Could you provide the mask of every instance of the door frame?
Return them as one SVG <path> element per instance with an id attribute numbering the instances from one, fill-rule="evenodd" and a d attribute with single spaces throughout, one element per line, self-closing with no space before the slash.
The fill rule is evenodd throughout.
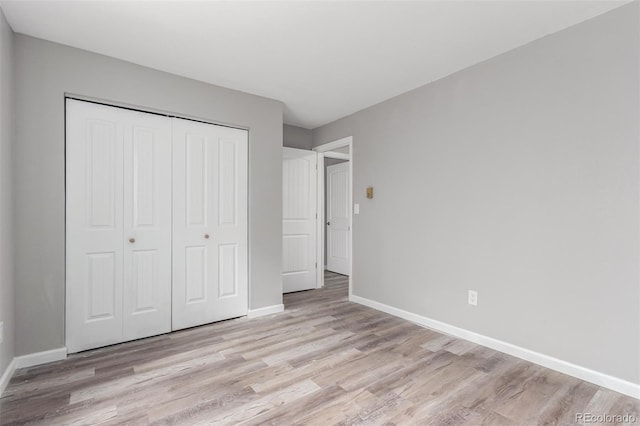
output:
<path id="1" fill-rule="evenodd" d="M 317 206 L 318 210 L 317 233 L 318 238 L 317 243 L 317 260 L 319 267 L 317 270 L 317 288 L 324 287 L 324 271 L 325 261 L 324 257 L 325 239 L 325 165 L 324 158 L 345 159 L 349 161 L 349 166 L 348 170 L 350 186 L 349 197 L 349 224 L 350 228 L 349 237 L 349 268 L 351 272 L 348 281 L 348 295 L 351 300 L 353 281 L 353 190 L 354 186 L 353 179 L 353 136 L 348 136 L 313 148 L 318 154 L 317 181 L 318 189 L 317 193 L 318 197 Z M 333 152 L 333 150 L 346 147 L 349 147 L 349 154 Z"/>

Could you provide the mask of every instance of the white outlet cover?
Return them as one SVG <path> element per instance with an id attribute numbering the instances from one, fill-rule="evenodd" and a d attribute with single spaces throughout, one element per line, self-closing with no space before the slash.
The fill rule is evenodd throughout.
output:
<path id="1" fill-rule="evenodd" d="M 359 214 L 359 207 L 360 207 L 358 203 L 357 203 L 355 204 L 354 205 L 354 214 Z"/>
<path id="2" fill-rule="evenodd" d="M 468 304 L 473 306 L 477 306 L 478 302 L 478 295 L 477 291 L 471 290 L 469 290 L 468 293 Z"/>

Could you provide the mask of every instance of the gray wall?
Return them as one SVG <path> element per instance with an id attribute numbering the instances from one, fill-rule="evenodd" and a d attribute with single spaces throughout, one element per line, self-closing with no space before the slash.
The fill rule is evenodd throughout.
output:
<path id="1" fill-rule="evenodd" d="M 314 130 L 314 145 L 353 135 L 354 203 L 360 203 L 360 215 L 354 217 L 354 294 L 492 337 L 636 383 L 640 383 L 639 189 L 639 44 L 638 3 L 625 6 Z M 479 307 L 467 306 L 467 289 L 479 290 Z M 372 184 L 376 198 L 367 201 L 364 191 Z"/>
<path id="2" fill-rule="evenodd" d="M 12 163 L 13 118 L 14 96 L 13 89 L 14 85 L 13 64 L 14 66 L 13 33 L 0 10 L 0 321 L 4 322 L 4 337 L 3 342 L 0 346 L 0 376 L 14 357 L 14 277 L 13 254 L 12 181 Z"/>
<path id="3" fill-rule="evenodd" d="M 288 125 L 284 124 L 283 127 L 283 146 L 287 147 L 303 149 L 310 150 L 312 147 L 313 137 L 312 130 L 307 129 L 295 126 Z"/>
<path id="4" fill-rule="evenodd" d="M 167 111 L 249 128 L 249 251 L 250 309 L 282 303 L 281 258 L 281 202 L 273 202 L 282 198 L 282 106 L 280 102 L 210 85 L 103 56 L 22 35 L 16 35 L 15 42 L 17 90 L 15 167 L 16 191 L 16 353 L 20 355 L 64 346 L 65 249 L 64 154 L 64 92 L 98 98 L 155 110 Z"/>

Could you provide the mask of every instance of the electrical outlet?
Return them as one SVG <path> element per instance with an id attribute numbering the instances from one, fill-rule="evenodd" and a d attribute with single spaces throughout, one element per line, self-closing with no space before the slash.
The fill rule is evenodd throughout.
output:
<path id="1" fill-rule="evenodd" d="M 357 203 L 355 204 L 354 205 L 354 214 L 359 214 L 360 212 L 360 207 L 358 203 Z"/>
<path id="2" fill-rule="evenodd" d="M 478 295 L 477 291 L 471 290 L 469 290 L 468 293 L 468 304 L 470 305 L 477 306 L 478 302 Z"/>

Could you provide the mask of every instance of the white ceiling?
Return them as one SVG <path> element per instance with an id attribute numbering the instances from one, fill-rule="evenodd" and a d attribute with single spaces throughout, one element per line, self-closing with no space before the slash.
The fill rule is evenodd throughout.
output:
<path id="1" fill-rule="evenodd" d="M 516 47 L 620 6 L 627 1 L 462 1 L 312 2 L 118 1 L 29 1 L 1 0 L 0 5 L 14 31 L 103 54 L 146 66 L 226 87 L 279 100 L 285 103 L 285 123 L 308 128 L 314 128 L 432 81 Z"/>

